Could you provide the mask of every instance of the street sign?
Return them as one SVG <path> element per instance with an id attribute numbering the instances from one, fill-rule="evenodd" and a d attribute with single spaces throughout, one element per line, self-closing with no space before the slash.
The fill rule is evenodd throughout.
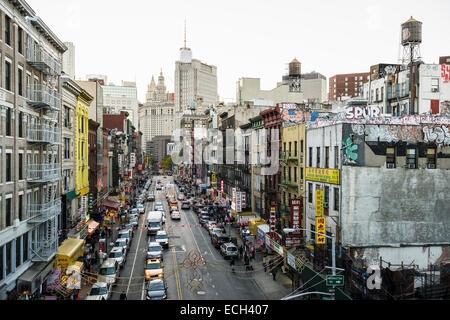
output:
<path id="1" fill-rule="evenodd" d="M 342 275 L 328 275 L 326 279 L 326 285 L 330 287 L 335 286 L 344 286 L 344 276 Z"/>

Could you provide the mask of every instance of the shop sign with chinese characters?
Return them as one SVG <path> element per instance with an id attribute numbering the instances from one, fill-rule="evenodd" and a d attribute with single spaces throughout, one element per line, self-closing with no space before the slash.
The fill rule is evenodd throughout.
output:
<path id="1" fill-rule="evenodd" d="M 323 217 L 321 217 L 316 219 L 316 232 L 322 234 L 326 234 L 326 219 Z M 316 243 L 319 244 L 325 244 L 326 242 L 326 237 L 318 234 L 316 236 Z"/>

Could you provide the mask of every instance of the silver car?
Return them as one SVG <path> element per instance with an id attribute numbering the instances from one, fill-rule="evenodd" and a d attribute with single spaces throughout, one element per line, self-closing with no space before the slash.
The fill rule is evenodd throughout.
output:
<path id="1" fill-rule="evenodd" d="M 155 241 L 160 244 L 163 248 L 168 248 L 169 246 L 169 241 L 168 236 L 166 232 L 167 231 L 158 231 L 155 238 Z"/>
<path id="2" fill-rule="evenodd" d="M 124 254 L 127 255 L 128 246 L 128 242 L 127 239 L 117 239 L 114 245 L 114 247 L 122 247 L 124 250 Z"/>
<path id="3" fill-rule="evenodd" d="M 159 259 L 163 260 L 163 250 L 161 246 L 158 242 L 151 242 L 148 244 L 147 253 L 147 259 Z"/>
<path id="4" fill-rule="evenodd" d="M 125 264 L 126 260 L 126 256 L 123 248 L 121 247 L 114 247 L 111 251 L 108 258 L 113 260 L 117 261 L 118 264 L 120 268 L 123 268 Z"/>
<path id="5" fill-rule="evenodd" d="M 220 252 L 222 256 L 226 259 L 227 258 L 233 259 L 237 257 L 238 255 L 238 250 L 236 246 L 232 243 L 225 243 L 220 246 Z"/>
<path id="6" fill-rule="evenodd" d="M 108 284 L 104 282 L 98 282 L 93 285 L 89 294 L 86 298 L 86 300 L 109 300 L 111 296 L 111 286 Z"/>

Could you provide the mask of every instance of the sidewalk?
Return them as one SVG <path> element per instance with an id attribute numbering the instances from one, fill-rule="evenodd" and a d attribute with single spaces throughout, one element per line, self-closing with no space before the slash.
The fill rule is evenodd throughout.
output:
<path id="1" fill-rule="evenodd" d="M 282 272 L 280 268 L 276 275 L 276 281 L 274 281 L 271 273 L 267 269 L 267 272 L 261 271 L 256 271 L 253 275 L 253 279 L 257 285 L 263 292 L 267 300 L 278 300 L 292 292 L 292 282 L 290 278 Z M 256 270 L 262 270 L 263 256 L 264 254 L 261 252 L 257 252 L 255 260 L 252 261 L 252 264 Z M 239 234 L 239 228 L 231 228 L 231 236 L 237 238 L 238 247 L 244 244 Z M 277 256 L 275 254 L 273 257 Z"/>

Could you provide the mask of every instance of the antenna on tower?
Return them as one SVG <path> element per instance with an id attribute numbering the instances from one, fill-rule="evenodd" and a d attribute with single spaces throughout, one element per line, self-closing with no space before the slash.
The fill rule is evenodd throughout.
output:
<path id="1" fill-rule="evenodd" d="M 188 47 L 187 46 L 186 35 L 186 19 L 185 17 L 184 26 L 184 48 Z"/>

